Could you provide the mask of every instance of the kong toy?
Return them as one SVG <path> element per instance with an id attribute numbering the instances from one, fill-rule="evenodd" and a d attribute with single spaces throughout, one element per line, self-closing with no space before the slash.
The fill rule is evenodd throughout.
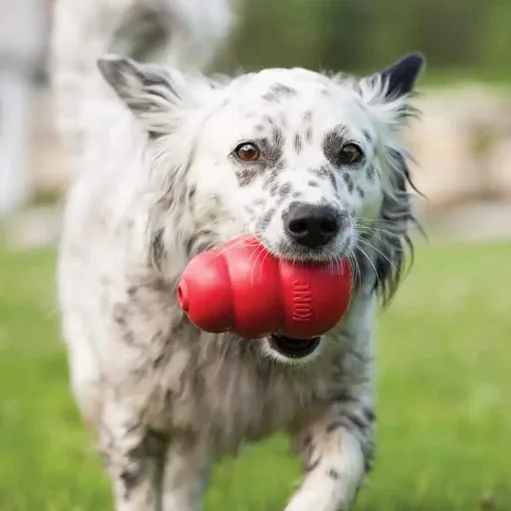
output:
<path id="1" fill-rule="evenodd" d="M 273 256 L 252 236 L 231 241 L 214 250 L 202 252 L 189 262 L 177 287 L 178 302 L 193 324 L 207 332 L 218 333 L 230 331 L 244 338 L 261 338 L 273 333 L 296 339 L 308 339 L 322 335 L 335 326 L 346 312 L 349 306 L 352 287 L 352 271 L 346 257 L 335 263 L 303 262 L 280 259 Z"/>

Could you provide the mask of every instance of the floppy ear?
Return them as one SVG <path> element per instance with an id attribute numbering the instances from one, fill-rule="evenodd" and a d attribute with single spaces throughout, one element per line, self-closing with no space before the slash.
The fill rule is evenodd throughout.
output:
<path id="1" fill-rule="evenodd" d="M 149 134 L 154 137 L 172 132 L 178 123 L 178 111 L 188 103 L 190 99 L 184 77 L 176 71 L 170 71 L 158 66 L 138 63 L 131 59 L 108 55 L 98 60 L 98 67 L 103 77 L 132 112 Z"/>
<path id="2" fill-rule="evenodd" d="M 416 112 L 414 108 L 410 106 L 410 100 L 413 95 L 416 82 L 425 66 L 426 59 L 422 53 L 410 53 L 401 58 L 385 70 L 362 79 L 358 84 L 363 101 L 374 108 L 377 116 L 382 120 L 389 123 L 393 127 L 400 127 L 405 123 L 408 117 L 413 116 Z"/>

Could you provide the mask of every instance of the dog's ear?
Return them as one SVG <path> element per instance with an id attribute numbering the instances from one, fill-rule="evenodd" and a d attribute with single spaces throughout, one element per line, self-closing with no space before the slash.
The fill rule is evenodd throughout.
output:
<path id="1" fill-rule="evenodd" d="M 98 67 L 103 77 L 132 112 L 141 122 L 145 130 L 153 136 L 163 135 L 172 131 L 177 111 L 184 106 L 188 99 L 186 82 L 184 77 L 176 71 L 170 71 L 158 66 L 138 63 L 131 59 L 108 55 L 98 60 Z"/>
<path id="2" fill-rule="evenodd" d="M 422 53 L 409 53 L 383 71 L 364 78 L 359 82 L 359 88 L 364 102 L 378 109 L 377 113 L 393 126 L 400 126 L 416 111 L 410 105 L 410 100 L 413 95 L 417 80 L 425 66 L 426 60 Z"/>
<path id="3" fill-rule="evenodd" d="M 425 58 L 423 54 L 419 53 L 411 53 L 406 55 L 382 72 L 380 73 L 382 82 L 384 83 L 386 96 L 389 99 L 400 97 L 404 95 L 408 95 L 412 93 L 418 78 L 425 65 Z"/>

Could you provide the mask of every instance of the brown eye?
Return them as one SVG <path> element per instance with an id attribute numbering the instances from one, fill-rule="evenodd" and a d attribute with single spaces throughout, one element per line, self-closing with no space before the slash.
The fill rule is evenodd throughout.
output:
<path id="1" fill-rule="evenodd" d="M 351 143 L 345 145 L 341 150 L 339 160 L 342 165 L 352 165 L 359 162 L 362 158 L 363 154 L 361 149 L 355 144 Z"/>
<path id="2" fill-rule="evenodd" d="M 244 143 L 235 148 L 235 153 L 238 158 L 243 161 L 255 161 L 259 159 L 260 155 L 260 151 L 255 144 L 249 143 Z"/>

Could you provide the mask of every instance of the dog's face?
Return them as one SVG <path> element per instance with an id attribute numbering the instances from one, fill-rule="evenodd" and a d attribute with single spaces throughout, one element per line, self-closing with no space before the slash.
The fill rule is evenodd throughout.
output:
<path id="1" fill-rule="evenodd" d="M 343 256 L 351 254 L 356 243 L 356 221 L 373 218 L 379 213 L 382 199 L 381 167 L 377 153 L 377 132 L 354 91 L 339 86 L 326 77 L 301 70 L 268 70 L 230 85 L 226 92 L 226 101 L 206 119 L 197 138 L 195 156 L 187 179 L 197 189 L 197 202 L 205 205 L 214 196 L 220 204 L 205 211 L 205 222 L 220 209 L 232 215 L 232 222 L 225 223 L 224 239 L 243 233 L 255 233 L 269 251 L 279 257 L 304 260 L 336 260 Z"/>
<path id="2" fill-rule="evenodd" d="M 398 280 L 403 252 L 402 240 L 407 238 L 408 224 L 413 218 L 405 186 L 408 174 L 399 135 L 405 120 L 413 111 L 409 105 L 409 97 L 423 64 L 423 57 L 411 54 L 383 72 L 359 81 L 336 76 L 331 77 L 301 69 L 273 69 L 243 76 L 223 84 L 212 84 L 204 80 L 187 80 L 180 75 L 122 59 L 101 60 L 100 67 L 107 80 L 140 120 L 148 133 L 148 142 L 155 152 L 154 167 L 167 196 L 158 215 L 158 243 L 172 253 L 184 249 L 187 257 L 241 235 L 255 234 L 270 252 L 279 257 L 297 260 L 336 261 L 345 256 L 350 258 L 361 280 L 366 268 L 384 292 L 392 292 Z M 284 361 L 308 360 L 320 344 L 317 339 L 301 343 L 275 338 L 268 340 L 266 350 Z M 167 239 L 163 233 L 167 222 L 170 233 Z"/>

